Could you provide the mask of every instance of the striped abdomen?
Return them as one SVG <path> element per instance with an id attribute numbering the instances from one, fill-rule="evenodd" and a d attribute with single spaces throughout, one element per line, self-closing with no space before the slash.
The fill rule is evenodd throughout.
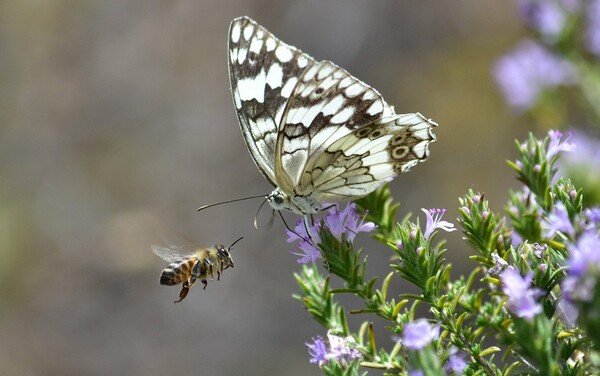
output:
<path id="1" fill-rule="evenodd" d="M 160 285 L 168 285 L 170 286 L 175 285 L 182 283 L 186 281 L 190 278 L 192 271 L 193 266 L 196 261 L 196 257 L 191 258 L 169 264 L 162 272 L 160 278 Z"/>

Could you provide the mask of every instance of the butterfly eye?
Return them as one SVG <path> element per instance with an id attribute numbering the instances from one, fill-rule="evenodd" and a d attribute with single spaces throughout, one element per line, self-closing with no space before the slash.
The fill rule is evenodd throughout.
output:
<path id="1" fill-rule="evenodd" d="M 274 203 L 277 205 L 282 205 L 284 201 L 283 197 L 280 195 L 275 195 L 273 198 Z"/>

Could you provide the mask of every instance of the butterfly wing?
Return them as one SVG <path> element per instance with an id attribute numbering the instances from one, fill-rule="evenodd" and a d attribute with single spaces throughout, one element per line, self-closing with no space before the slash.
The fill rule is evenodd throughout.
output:
<path id="1" fill-rule="evenodd" d="M 419 162 L 425 161 L 429 154 L 429 144 L 435 140 L 432 128 L 438 125 L 417 113 L 397 115 L 381 119 L 369 125 L 363 126 L 336 140 L 310 162 L 303 176 L 300 186 L 300 191 L 312 192 L 317 202 L 339 202 L 351 200 L 367 195 L 386 181 L 408 170 Z"/>
<path id="2" fill-rule="evenodd" d="M 277 153 L 277 140 L 279 133 L 279 127 L 292 94 L 304 69 L 314 63 L 313 59 L 299 50 L 282 42 L 264 28 L 248 17 L 240 17 L 232 21 L 229 32 L 229 69 L 232 94 L 242 133 L 250 153 L 259 170 L 273 186 L 285 185 L 285 181 L 280 183 L 278 177 L 283 175 L 281 171 L 276 170 L 275 161 Z"/>
<path id="3" fill-rule="evenodd" d="M 311 159 L 318 158 L 322 152 L 339 139 L 351 133 L 353 130 L 372 123 L 385 116 L 394 115 L 393 109 L 387 105 L 380 94 L 374 89 L 351 75 L 347 71 L 328 61 L 314 62 L 303 73 L 289 101 L 282 123 L 276 151 L 276 168 L 284 173 L 289 186 L 288 190 L 298 194 L 298 189 L 291 190 L 299 186 L 303 174 L 311 163 Z"/>

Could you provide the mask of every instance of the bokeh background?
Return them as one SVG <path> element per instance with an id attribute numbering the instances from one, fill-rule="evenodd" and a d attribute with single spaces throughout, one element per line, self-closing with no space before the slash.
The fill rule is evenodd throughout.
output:
<path id="1" fill-rule="evenodd" d="M 484 192 L 498 211 L 507 198 L 506 187 L 517 185 L 504 161 L 515 156 L 513 139 L 522 138 L 531 127 L 508 111 L 491 78 L 491 64 L 524 34 L 513 3 L 490 0 L 433 1 L 401 1 L 317 0 L 301 1 L 132 0 L 80 1 L 0 0 L 0 374 L 7 375 L 319 375 L 318 367 L 309 364 L 304 342 L 324 332 L 291 296 L 297 289 L 292 273 L 300 269 L 289 249 L 281 220 L 268 227 L 269 209 L 259 215 L 260 230 L 254 231 L 252 224 L 260 199 L 222 206 L 197 213 L 198 205 L 268 192 L 272 189 L 255 167 L 242 140 L 230 96 L 227 69 L 227 31 L 230 20 L 241 15 L 251 16 L 280 38 L 320 59 L 330 59 L 378 89 L 398 112 L 420 112 L 440 123 L 429 161 L 391 183 L 394 195 L 402 203 L 399 216 L 412 212 L 422 217 L 420 208 L 443 207 L 449 211 L 445 219 L 456 222 L 458 198 L 470 188 Z M 158 275 L 166 263 L 151 253 L 150 246 L 167 238 L 181 238 L 202 245 L 229 243 L 245 235 L 234 251 L 235 269 L 227 271 L 221 281 L 210 283 L 206 290 L 194 289 L 182 304 L 172 304 L 180 289 L 159 286 Z M 457 264 L 454 274 L 467 264 L 467 250 L 458 232 L 442 235 L 448 239 L 448 257 Z M 370 275 L 382 274 L 390 254 L 364 239 L 370 259 Z M 382 330 L 378 334 L 384 342 L 389 334 Z"/>

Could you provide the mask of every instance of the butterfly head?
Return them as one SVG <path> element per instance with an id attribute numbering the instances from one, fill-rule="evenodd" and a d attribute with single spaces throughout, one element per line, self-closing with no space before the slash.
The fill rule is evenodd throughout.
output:
<path id="1" fill-rule="evenodd" d="M 287 210 L 295 213 L 301 215 L 320 212 L 321 208 L 311 196 L 303 196 L 297 195 L 291 196 L 283 191 L 281 188 L 275 188 L 266 198 L 273 209 L 278 210 Z"/>

